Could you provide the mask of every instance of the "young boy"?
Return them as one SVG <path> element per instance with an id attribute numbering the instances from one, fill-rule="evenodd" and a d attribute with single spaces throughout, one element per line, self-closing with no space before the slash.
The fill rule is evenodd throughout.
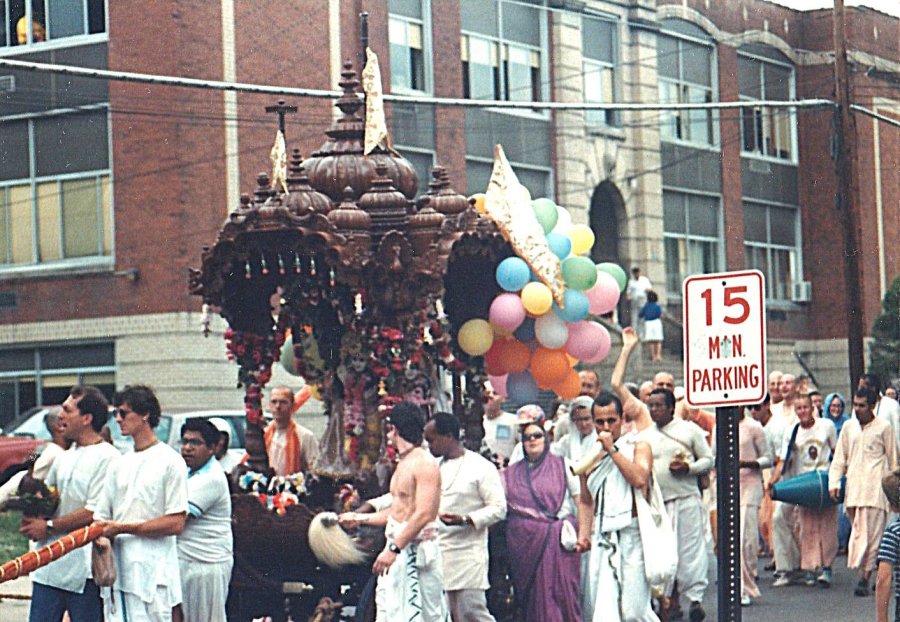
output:
<path id="1" fill-rule="evenodd" d="M 900 621 L 900 520 L 895 520 L 884 532 L 877 557 L 876 598 L 876 622 L 888 622 L 890 599 L 892 592 L 896 603 L 895 622 Z M 896 469 L 883 478 L 881 483 L 882 489 L 889 502 L 891 512 L 900 514 L 900 469 Z"/>

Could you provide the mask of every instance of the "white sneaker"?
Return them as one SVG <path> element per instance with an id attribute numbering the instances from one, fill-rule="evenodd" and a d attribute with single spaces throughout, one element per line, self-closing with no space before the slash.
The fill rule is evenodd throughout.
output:
<path id="1" fill-rule="evenodd" d="M 741 598 L 740 602 L 741 606 L 746 607 L 751 605 L 751 598 L 747 595 L 742 595 Z"/>
<path id="2" fill-rule="evenodd" d="M 781 574 L 775 578 L 775 580 L 773 583 L 773 587 L 783 587 L 787 586 L 791 584 L 791 580 L 787 574 Z"/>

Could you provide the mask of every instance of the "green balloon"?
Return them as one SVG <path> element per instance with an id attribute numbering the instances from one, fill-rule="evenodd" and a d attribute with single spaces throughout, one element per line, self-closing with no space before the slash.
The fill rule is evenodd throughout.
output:
<path id="1" fill-rule="evenodd" d="M 618 284 L 621 292 L 625 290 L 627 283 L 627 273 L 618 265 L 611 262 L 605 262 L 603 263 L 597 264 L 596 269 L 599 271 L 605 272 L 614 277 Z"/>
<path id="2" fill-rule="evenodd" d="M 555 203 L 549 199 L 545 198 L 538 198 L 532 200 L 531 204 L 538 222 L 542 227 L 545 234 L 551 232 L 557 223 L 558 217 L 557 207 Z"/>
<path id="3" fill-rule="evenodd" d="M 597 279 L 597 270 L 593 262 L 589 258 L 581 256 L 575 256 L 567 259 L 562 262 L 562 274 L 567 286 L 571 289 L 579 291 L 583 291 L 593 287 Z"/>
<path id="4" fill-rule="evenodd" d="M 292 336 L 286 339 L 281 349 L 279 361 L 283 369 L 289 374 L 297 377 L 298 373 L 296 366 L 296 362 L 293 349 L 293 341 Z"/>

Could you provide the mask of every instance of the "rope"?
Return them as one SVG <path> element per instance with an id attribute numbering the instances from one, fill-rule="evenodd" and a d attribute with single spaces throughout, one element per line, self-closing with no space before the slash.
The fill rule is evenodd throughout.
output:
<path id="1" fill-rule="evenodd" d="M 31 600 L 31 595 L 21 594 L 11 594 L 0 593 L 0 601 L 5 600 Z"/>

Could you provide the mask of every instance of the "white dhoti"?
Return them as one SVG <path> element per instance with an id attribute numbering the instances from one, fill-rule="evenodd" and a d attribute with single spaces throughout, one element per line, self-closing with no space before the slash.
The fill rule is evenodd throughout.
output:
<path id="1" fill-rule="evenodd" d="M 675 580 L 677 580 L 680 595 L 685 596 L 690 602 L 701 602 L 708 584 L 708 556 L 705 532 L 709 519 L 698 492 L 696 496 L 683 497 L 664 502 L 672 524 L 678 547 L 678 562 Z M 674 586 L 674 582 L 666 587 L 666 594 L 671 596 Z"/>
<path id="2" fill-rule="evenodd" d="M 172 606 L 169 590 L 164 586 L 158 586 L 156 597 L 152 602 L 143 601 L 140 597 L 132 593 L 119 590 L 113 586 L 112 590 L 105 588 L 101 589 L 104 605 L 104 622 L 172 622 Z"/>
<path id="3" fill-rule="evenodd" d="M 740 504 L 741 567 L 742 595 L 757 598 L 761 595 L 755 579 L 759 549 L 759 531 L 758 526 L 759 506 L 750 504 Z"/>
<path id="4" fill-rule="evenodd" d="M 799 517 L 798 512 L 799 508 L 795 505 L 776 501 L 773 516 L 773 522 L 772 533 L 775 565 L 778 572 L 789 572 L 799 569 L 800 563 Z"/>
<path id="5" fill-rule="evenodd" d="M 210 563 L 191 560 L 179 559 L 181 574 L 183 599 L 182 606 L 184 622 L 227 622 L 225 605 L 228 594 L 228 588 L 232 572 L 233 560 Z"/>
<path id="6" fill-rule="evenodd" d="M 652 609 L 650 589 L 646 579 L 643 550 L 637 520 L 633 519 L 631 524 L 617 531 L 593 536 L 590 554 L 588 590 L 591 598 L 591 613 L 585 612 L 584 622 L 660 622 Z"/>
<path id="7" fill-rule="evenodd" d="M 412 542 L 402 549 L 386 573 L 378 577 L 375 594 L 376 622 L 449 622 L 449 612 L 443 584 L 442 562 L 436 527 L 429 525 L 422 530 L 419 540 Z M 385 533 L 388 538 L 396 537 L 406 525 L 389 518 Z"/>

